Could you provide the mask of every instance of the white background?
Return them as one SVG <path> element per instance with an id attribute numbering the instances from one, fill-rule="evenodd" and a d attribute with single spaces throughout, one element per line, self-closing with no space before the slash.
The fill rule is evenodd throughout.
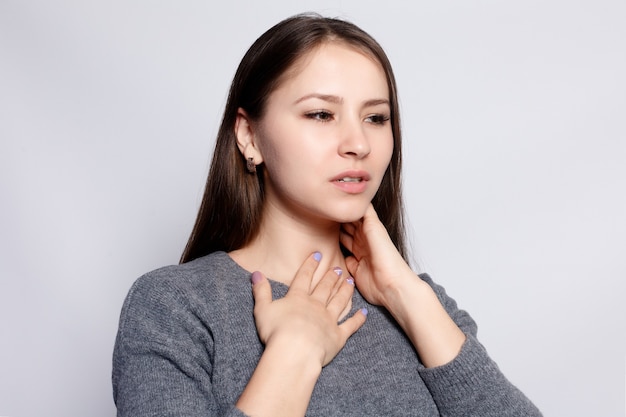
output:
<path id="1" fill-rule="evenodd" d="M 228 86 L 240 57 L 257 36 L 284 17 L 306 10 L 347 18 L 371 33 L 386 48 L 397 73 L 403 115 L 406 198 L 415 258 L 479 322 L 479 336 L 503 371 L 549 416 L 624 416 L 625 368 L 626 184 L 626 3 L 619 1 L 326 1 L 211 2 L 207 1 L 0 1 L 0 416 L 114 416 L 110 379 L 111 356 L 121 304 L 133 280 L 146 271 L 177 262 L 195 218 Z"/>

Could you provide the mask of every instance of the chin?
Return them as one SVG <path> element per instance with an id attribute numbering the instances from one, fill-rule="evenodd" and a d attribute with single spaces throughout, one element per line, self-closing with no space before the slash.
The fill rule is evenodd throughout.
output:
<path id="1" fill-rule="evenodd" d="M 363 217 L 368 206 L 369 202 L 366 204 L 360 204 L 358 205 L 354 204 L 344 207 L 338 207 L 338 208 L 333 219 L 339 223 L 348 223 L 353 222 L 359 220 Z"/>

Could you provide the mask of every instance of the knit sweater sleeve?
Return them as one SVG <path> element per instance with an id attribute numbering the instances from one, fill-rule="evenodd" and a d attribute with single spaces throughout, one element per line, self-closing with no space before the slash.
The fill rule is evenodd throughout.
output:
<path id="1" fill-rule="evenodd" d="M 126 299 L 122 310 L 119 329 L 113 355 L 113 391 L 118 417 L 167 416 L 216 416 L 245 417 L 243 413 L 232 405 L 226 410 L 220 409 L 212 393 L 211 385 L 213 341 L 211 331 L 194 313 L 187 295 L 176 284 L 176 279 L 155 279 L 148 274 L 135 282 Z"/>
<path id="2" fill-rule="evenodd" d="M 468 313 L 458 308 L 456 302 L 448 296 L 442 287 L 434 283 L 426 273 L 419 276 L 433 288 L 447 312 L 466 335 L 466 340 L 459 354 L 453 361 L 440 367 L 430 368 L 420 367 L 419 371 L 433 398 L 442 416 L 515 417 L 541 416 L 540 412 L 527 397 L 510 382 L 506 378 L 499 369 L 497 365 L 488 355 L 485 349 L 476 338 L 477 326 Z"/>

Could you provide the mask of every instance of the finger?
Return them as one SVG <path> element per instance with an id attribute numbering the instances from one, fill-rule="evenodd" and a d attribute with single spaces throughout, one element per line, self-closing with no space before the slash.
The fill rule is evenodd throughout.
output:
<path id="1" fill-rule="evenodd" d="M 336 267 L 326 273 L 319 282 L 313 290 L 311 294 L 311 297 L 326 305 L 331 297 L 336 291 L 338 281 L 343 273 L 342 268 Z"/>
<path id="2" fill-rule="evenodd" d="M 363 218 L 364 222 L 367 219 L 374 219 L 378 220 L 378 216 L 372 204 L 370 203 L 365 212 Z"/>
<path id="3" fill-rule="evenodd" d="M 353 277 L 357 275 L 357 272 L 359 263 L 354 256 L 349 256 L 345 258 L 345 260 L 346 266 L 349 272 Z"/>
<path id="4" fill-rule="evenodd" d="M 341 229 L 339 239 L 341 243 L 348 251 L 353 252 L 353 246 L 354 240 L 351 234 L 348 233 Z"/>
<path id="5" fill-rule="evenodd" d="M 352 236 L 353 236 L 356 230 L 356 225 L 353 223 L 344 223 L 341 228 L 344 232 Z"/>
<path id="6" fill-rule="evenodd" d="M 307 257 L 296 273 L 296 274 L 291 284 L 288 292 L 294 290 L 300 290 L 309 293 L 312 279 L 313 275 L 317 268 L 322 257 L 321 252 L 315 252 Z"/>
<path id="7" fill-rule="evenodd" d="M 338 319 L 342 313 L 345 309 L 352 297 L 354 290 L 354 282 L 353 278 L 350 277 L 346 278 L 340 278 L 341 283 L 335 294 L 331 298 L 328 302 L 327 309 L 332 316 Z"/>
<path id="8" fill-rule="evenodd" d="M 361 228 L 362 232 L 366 235 L 375 230 L 377 233 L 381 233 L 383 230 L 386 234 L 387 230 L 380 220 L 375 210 L 371 204 L 366 210 L 363 217 L 360 221 L 361 221 Z"/>
<path id="9" fill-rule="evenodd" d="M 337 279 L 333 288 L 331 292 L 330 298 L 334 297 L 337 293 L 341 287 L 343 282 L 344 282 L 344 279 L 351 278 L 348 272 L 342 270 L 342 272 L 338 279 Z"/>
<path id="10" fill-rule="evenodd" d="M 272 297 L 271 286 L 269 282 L 261 272 L 256 271 L 251 274 L 252 291 L 255 303 L 255 310 L 257 307 L 261 308 L 265 305 L 269 305 L 272 301 Z"/>
<path id="11" fill-rule="evenodd" d="M 342 323 L 339 327 L 342 334 L 346 340 L 351 336 L 365 323 L 368 312 L 367 308 L 362 308 L 351 317 Z"/>

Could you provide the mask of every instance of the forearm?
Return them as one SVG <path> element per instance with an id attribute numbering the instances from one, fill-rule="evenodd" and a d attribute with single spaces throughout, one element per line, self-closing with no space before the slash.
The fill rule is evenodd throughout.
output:
<path id="1" fill-rule="evenodd" d="M 465 340 L 465 335 L 448 314 L 440 302 L 436 294 L 430 286 L 415 274 L 411 273 L 399 281 L 402 285 L 388 289 L 385 295 L 385 306 L 391 313 L 407 335 L 416 349 L 423 364 L 430 368 L 443 365 L 451 361 L 458 355 Z"/>
<path id="2" fill-rule="evenodd" d="M 486 417 L 541 416 L 541 414 L 528 398 L 513 385 L 507 379 L 476 338 L 476 325 L 467 313 L 458 309 L 456 303 L 448 296 L 442 288 L 433 283 L 427 275 L 419 276 L 421 282 L 430 287 L 445 310 L 466 336 L 458 354 L 449 362 L 442 366 L 419 368 L 420 375 L 426 384 L 442 415 L 470 417 L 475 416 Z"/>
<path id="3" fill-rule="evenodd" d="M 310 400 L 314 387 L 321 372 L 321 366 L 312 361 L 310 355 L 304 354 L 306 349 L 285 348 L 291 345 L 275 343 L 267 346 L 251 378 L 239 399 L 236 406 L 246 414 L 253 417 L 262 416 L 304 416 Z"/>

